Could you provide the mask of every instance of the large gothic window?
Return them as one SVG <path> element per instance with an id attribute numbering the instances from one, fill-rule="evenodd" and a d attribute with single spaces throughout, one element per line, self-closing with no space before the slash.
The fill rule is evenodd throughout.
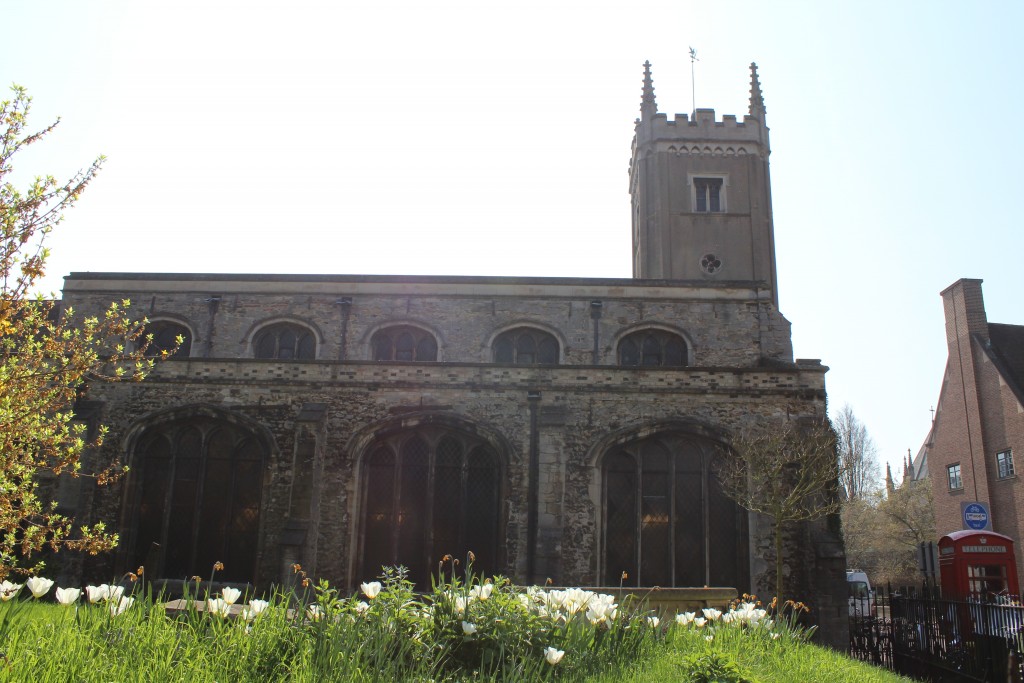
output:
<path id="1" fill-rule="evenodd" d="M 163 424 L 143 436 L 132 458 L 132 475 L 136 477 L 134 527 L 130 549 L 133 567 L 158 559 L 159 566 L 146 566 L 147 572 L 155 577 L 186 578 L 194 575 L 207 576 L 215 561 L 223 562 L 225 569 L 220 578 L 231 581 L 253 581 L 255 577 L 256 555 L 265 453 L 263 448 L 253 435 L 227 422 L 210 418 L 197 418 Z"/>
<path id="2" fill-rule="evenodd" d="M 648 329 L 634 332 L 622 338 L 618 346 L 618 358 L 620 366 L 663 367 L 682 367 L 688 365 L 688 351 L 686 341 L 677 334 L 658 329 Z"/>
<path id="3" fill-rule="evenodd" d="M 641 440 L 617 447 L 604 458 L 604 580 L 613 584 L 626 572 L 623 585 L 677 587 L 712 585 L 744 588 L 748 585 L 746 516 L 740 508 L 724 495 L 710 467 L 718 449 L 707 440 L 680 435 L 672 435 Z"/>
<path id="4" fill-rule="evenodd" d="M 261 329 L 255 337 L 253 343 L 254 357 L 260 359 L 295 360 L 314 360 L 316 353 L 316 340 L 314 335 L 308 328 L 292 323 L 279 323 Z"/>
<path id="5" fill-rule="evenodd" d="M 380 361 L 437 361 L 438 345 L 433 335 L 425 330 L 412 326 L 404 325 L 391 327 L 377 331 L 373 336 L 371 342 L 373 360 Z"/>
<path id="6" fill-rule="evenodd" d="M 175 352 L 168 357 L 178 359 L 190 357 L 192 338 L 191 332 L 185 325 L 167 320 L 159 320 L 147 324 L 144 331 L 147 336 L 152 334 L 152 340 L 145 349 L 145 356 L 159 356 L 165 351 L 177 348 Z M 182 342 L 178 346 L 177 339 L 180 335 Z"/>
<path id="7" fill-rule="evenodd" d="M 535 328 L 521 327 L 505 331 L 497 336 L 493 345 L 493 353 L 494 361 L 498 363 L 510 363 L 522 365 L 556 365 L 559 361 L 559 344 L 555 337 L 549 333 Z"/>
<path id="8" fill-rule="evenodd" d="M 475 569 L 488 574 L 499 571 L 500 467 L 498 456 L 492 447 L 469 435 L 437 427 L 425 427 L 383 439 L 371 448 L 364 462 L 363 562 L 361 575 L 367 579 L 380 575 L 382 566 L 403 565 L 409 569 L 409 578 L 421 589 L 430 588 L 430 575 L 437 570 L 437 564 L 447 553 L 464 561 L 469 550 L 476 556 Z"/>

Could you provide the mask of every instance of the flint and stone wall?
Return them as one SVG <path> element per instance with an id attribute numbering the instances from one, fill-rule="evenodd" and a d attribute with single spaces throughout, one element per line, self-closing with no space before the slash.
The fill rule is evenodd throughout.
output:
<path id="1" fill-rule="evenodd" d="M 360 580 L 360 460 L 377 432 L 433 422 L 480 434 L 498 448 L 502 462 L 502 571 L 520 580 L 552 581 L 564 585 L 616 585 L 618 577 L 601 576 L 601 459 L 608 444 L 661 431 L 696 431 L 724 435 L 825 413 L 824 367 L 816 361 L 792 361 L 788 323 L 757 290 L 725 284 L 570 279 L 187 276 L 135 274 L 74 274 L 67 279 L 63 302 L 88 315 L 114 299 L 131 298 L 133 315 L 180 321 L 193 331 L 191 358 L 163 362 L 145 382 L 92 385 L 86 405 L 111 432 L 100 452 L 89 455 L 94 464 L 119 458 L 132 465 L 132 433 L 169 412 L 235 416 L 264 430 L 270 445 L 262 493 L 256 585 L 287 581 L 292 561 L 313 574 L 350 587 Z M 845 563 L 838 529 L 825 520 L 793 529 L 786 557 L 790 592 L 814 604 L 827 634 L 829 620 L 845 619 Z M 678 331 L 690 344 L 690 368 L 618 368 L 615 344 L 622 335 L 645 326 Z M 491 343 L 498 332 L 523 324 L 550 331 L 561 343 L 560 366 L 525 366 L 491 363 Z M 389 324 L 414 324 L 433 332 L 439 341 L 438 363 L 371 362 L 369 340 L 374 331 Z M 317 360 L 298 362 L 252 359 L 252 336 L 264 324 L 289 320 L 309 326 L 318 336 Z M 755 515 L 748 516 L 751 585 L 735 588 L 770 596 L 774 564 L 770 523 Z M 134 518 L 123 502 L 126 482 L 102 489 L 84 488 L 74 494 L 81 516 L 117 522 L 128 539 Z M 526 576 L 531 408 L 537 409 L 536 440 L 539 463 L 537 543 L 533 554 L 534 576 Z M 79 569 L 91 580 L 130 568 L 124 552 L 116 557 L 86 561 Z"/>

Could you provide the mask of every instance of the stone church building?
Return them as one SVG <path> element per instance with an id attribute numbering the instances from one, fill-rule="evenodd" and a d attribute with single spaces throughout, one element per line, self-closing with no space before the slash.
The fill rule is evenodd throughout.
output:
<path id="1" fill-rule="evenodd" d="M 60 492 L 65 509 L 114 523 L 123 540 L 115 556 L 83 571 L 107 576 L 145 563 L 149 577 L 207 576 L 214 560 L 223 561 L 225 580 L 267 585 L 287 579 L 296 561 L 312 574 L 349 587 L 379 574 L 381 566 L 402 563 L 421 586 L 443 555 L 475 552 L 478 568 L 522 581 L 595 586 L 624 584 L 631 586 L 732 586 L 770 596 L 774 563 L 770 525 L 724 497 L 711 464 L 736 433 L 826 414 L 825 371 L 819 360 L 793 360 L 789 321 L 779 312 L 764 101 L 753 64 L 749 112 L 740 119 L 705 109 L 671 119 L 657 110 L 650 66 L 646 65 L 628 179 L 632 210 L 633 279 L 409 276 L 73 273 L 64 279 L 63 304 L 81 312 L 99 311 L 111 301 L 130 297 L 135 315 L 148 317 L 156 348 L 185 338 L 178 352 L 141 384 L 96 384 L 77 408 L 80 419 L 111 428 L 94 464 L 119 457 L 131 470 L 117 485 L 96 490 L 72 480 Z M 794 529 L 786 568 L 791 594 L 809 600 L 825 620 L 846 616 L 845 560 L 836 520 L 820 520 Z"/>

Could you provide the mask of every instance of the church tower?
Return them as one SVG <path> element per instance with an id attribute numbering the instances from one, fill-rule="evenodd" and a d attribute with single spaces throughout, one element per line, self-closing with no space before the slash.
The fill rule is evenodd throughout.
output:
<path id="1" fill-rule="evenodd" d="M 755 64 L 750 64 L 751 82 L 749 111 L 740 122 L 734 115 L 725 115 L 717 122 L 714 109 L 696 109 L 691 120 L 687 114 L 676 114 L 673 121 L 657 110 L 650 62 L 645 62 L 641 116 L 636 121 L 630 168 L 630 191 L 632 202 L 633 274 L 634 278 L 729 282 L 770 289 L 772 302 L 778 307 L 777 284 L 769 171 L 769 134 L 765 119 L 765 108 Z"/>

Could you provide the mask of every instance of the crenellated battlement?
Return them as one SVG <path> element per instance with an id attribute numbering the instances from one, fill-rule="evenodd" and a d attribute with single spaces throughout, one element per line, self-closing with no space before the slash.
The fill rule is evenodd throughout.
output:
<path id="1" fill-rule="evenodd" d="M 770 146 L 764 101 L 755 64 L 750 64 L 750 100 L 746 115 L 717 115 L 713 108 L 696 108 L 691 114 L 679 113 L 672 116 L 658 111 L 650 63 L 645 63 L 640 115 L 636 122 L 629 169 L 635 278 L 666 277 L 681 280 L 700 278 L 710 280 L 725 277 L 726 271 L 739 280 L 770 282 L 772 301 L 777 304 L 768 164 Z"/>
<path id="2" fill-rule="evenodd" d="M 751 64 L 750 111 L 739 120 L 737 116 L 731 114 L 723 115 L 719 121 L 713 108 L 697 108 L 693 114 L 677 113 L 671 118 L 665 113 L 658 112 L 650 64 L 645 62 L 641 115 L 636 121 L 636 135 L 634 139 L 634 151 L 637 144 L 654 143 L 660 150 L 674 144 L 676 151 L 684 150 L 688 153 L 715 153 L 715 143 L 731 144 L 754 143 L 764 148 L 759 150 L 745 149 L 744 153 L 767 153 L 768 143 L 768 131 L 765 122 L 765 108 L 755 64 Z M 727 148 L 723 146 L 720 153 L 728 154 Z M 739 154 L 738 149 L 734 147 L 734 152 Z"/>

